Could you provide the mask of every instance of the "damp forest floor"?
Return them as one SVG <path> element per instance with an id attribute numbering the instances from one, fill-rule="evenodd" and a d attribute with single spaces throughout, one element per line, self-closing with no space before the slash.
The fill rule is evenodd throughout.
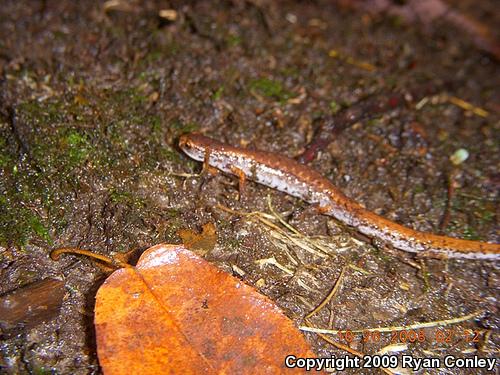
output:
<path id="1" fill-rule="evenodd" d="M 47 321 L 2 333 L 0 344 L 0 371 L 8 373 L 99 373 L 92 320 L 94 295 L 107 274 L 88 258 L 68 255 L 55 262 L 49 258 L 50 250 L 66 246 L 87 249 L 106 255 L 144 249 L 159 243 L 180 243 L 179 229 L 200 230 L 204 223 L 215 223 L 218 238 L 216 247 L 204 257 L 253 286 L 276 302 L 297 325 L 304 325 L 304 317 L 323 301 L 345 268 L 341 288 L 322 310 L 308 320 L 316 327 L 352 330 L 407 325 L 477 315 L 453 327 L 455 334 L 449 342 L 437 342 L 435 329 L 427 330 L 427 341 L 413 342 L 386 334 L 373 343 L 356 334 L 349 346 L 366 354 L 374 354 L 392 344 L 400 343 L 398 354 L 410 354 L 419 358 L 444 355 L 494 357 L 500 348 L 498 305 L 499 269 L 492 261 L 422 259 L 365 239 L 300 200 L 251 182 L 239 201 L 237 179 L 223 174 L 197 176 L 202 165 L 188 158 L 176 147 L 179 135 L 195 130 L 235 145 L 266 150 L 293 157 L 300 155 L 323 120 L 373 94 L 403 92 L 408 102 L 346 128 L 310 164 L 347 194 L 374 212 L 415 229 L 469 239 L 499 242 L 500 130 L 499 62 L 478 49 L 462 31 L 445 24 L 422 27 L 391 17 L 364 14 L 328 1 L 299 2 L 233 1 L 201 2 L 159 1 L 108 2 L 86 1 L 31 2 L 6 0 L 0 10 L 0 295 L 49 277 L 64 281 L 65 293 L 61 309 Z M 219 204 L 238 212 L 270 212 L 269 201 L 276 212 L 303 235 L 322 242 L 327 254 L 310 252 L 274 233 L 260 222 L 219 208 Z M 305 335 L 319 356 L 347 354 L 311 332 Z M 412 100 L 412 88 L 425 84 L 436 85 L 435 94 Z M 495 1 L 485 1 L 474 5 L 491 10 Z M 470 339 L 469 329 L 477 333 L 477 340 Z M 488 21 L 487 11 L 475 15 Z M 462 374 L 467 370 L 442 370 Z M 446 226 L 440 225 L 447 213 Z"/>

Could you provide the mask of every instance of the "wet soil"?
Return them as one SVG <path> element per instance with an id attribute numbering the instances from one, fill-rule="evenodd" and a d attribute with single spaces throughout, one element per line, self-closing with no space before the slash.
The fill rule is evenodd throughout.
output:
<path id="1" fill-rule="evenodd" d="M 301 201 L 251 182 L 240 201 L 236 179 L 224 175 L 183 177 L 178 174 L 197 174 L 202 166 L 181 153 L 176 144 L 180 134 L 196 130 L 235 145 L 258 148 L 294 157 L 301 153 L 323 119 L 371 94 L 406 92 L 409 102 L 345 130 L 311 164 L 347 194 L 377 213 L 415 229 L 482 241 L 499 242 L 499 64 L 475 47 L 462 31 L 441 24 L 431 30 L 393 18 L 362 15 L 327 1 L 278 3 L 245 1 L 195 2 L 55 2 L 3 1 L 0 14 L 0 295 L 46 278 L 56 278 L 65 282 L 66 293 L 59 314 L 36 326 L 2 333 L 0 368 L 7 373 L 99 373 L 92 322 L 94 293 L 107 275 L 88 258 L 67 256 L 56 262 L 47 256 L 54 247 L 76 247 L 108 254 L 144 249 L 160 242 L 179 243 L 178 229 L 199 229 L 207 222 L 216 223 L 218 243 L 206 258 L 258 288 L 275 301 L 297 324 L 326 297 L 345 266 L 347 271 L 336 297 L 310 321 L 317 327 L 353 330 L 374 327 L 396 326 L 461 317 L 479 310 L 477 316 L 453 327 L 454 335 L 449 342 L 437 342 L 435 329 L 426 330 L 426 341 L 408 343 L 403 353 L 421 357 L 453 355 L 491 357 L 499 350 L 498 289 L 500 274 L 495 262 L 464 260 L 424 260 L 364 239 Z M 332 246 L 327 257 L 315 256 L 292 244 L 276 241 L 265 227 L 246 218 L 217 209 L 218 203 L 239 211 L 269 211 L 266 198 L 269 194 L 276 210 L 306 236 L 319 236 Z M 364 342 L 361 335 L 354 336 L 350 347 L 369 355 L 394 342 L 388 333 L 377 342 Z M 346 355 L 315 334 L 306 334 L 319 356 Z M 437 86 L 439 95 L 412 102 L 410 89 L 424 83 Z M 447 227 L 439 228 L 446 210 L 450 175 L 455 186 Z M 445 95 L 457 97 L 489 112 L 465 110 L 445 99 Z M 449 158 L 462 148 L 470 156 L 457 166 Z M 488 11 L 494 2 L 484 2 L 485 12 L 475 11 L 488 28 Z M 273 257 L 292 274 L 259 260 Z M 175 9 L 175 20 L 158 16 L 161 9 Z M 477 330 L 477 343 L 465 330 Z"/>

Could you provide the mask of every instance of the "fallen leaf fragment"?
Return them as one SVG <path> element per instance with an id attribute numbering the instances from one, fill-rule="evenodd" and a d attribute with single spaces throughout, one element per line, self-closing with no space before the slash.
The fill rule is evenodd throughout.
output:
<path id="1" fill-rule="evenodd" d="M 6 294 L 0 296 L 0 330 L 4 333 L 11 329 L 22 327 L 26 329 L 32 328 L 43 322 L 51 319 L 58 314 L 66 291 L 64 282 L 56 279 L 49 278 L 35 282 L 29 285 L 20 288 Z"/>
<path id="2" fill-rule="evenodd" d="M 172 22 L 176 21 L 178 17 L 178 14 L 176 10 L 172 9 L 163 9 L 159 11 L 159 17 Z"/>
<path id="3" fill-rule="evenodd" d="M 118 270 L 109 277 L 98 291 L 95 309 L 95 322 L 99 362 L 105 374 L 127 374 L 131 373 L 152 374 L 159 373 L 234 374 L 272 374 L 292 371 L 285 367 L 285 357 L 290 354 L 299 357 L 314 357 L 303 336 L 274 303 L 251 287 L 207 262 L 182 246 L 161 244 L 148 249 L 141 257 L 136 268 L 126 268 Z"/>
<path id="4" fill-rule="evenodd" d="M 217 237 L 215 225 L 210 222 L 203 225 L 201 234 L 189 229 L 182 229 L 178 231 L 178 234 L 181 238 L 183 243 L 186 248 L 195 252 L 199 255 L 203 255 L 209 252 L 214 248 L 217 241 Z"/>
<path id="5" fill-rule="evenodd" d="M 125 12 L 127 13 L 135 10 L 135 6 L 130 2 L 118 0 L 111 0 L 104 2 L 103 7 L 104 12 L 106 13 L 114 11 Z"/>

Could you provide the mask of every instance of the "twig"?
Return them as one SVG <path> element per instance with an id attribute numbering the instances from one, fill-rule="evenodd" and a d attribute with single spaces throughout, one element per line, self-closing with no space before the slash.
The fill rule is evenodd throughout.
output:
<path id="1" fill-rule="evenodd" d="M 334 296 L 337 292 L 341 285 L 345 274 L 346 268 L 345 266 L 344 266 L 335 284 L 330 292 L 326 298 L 312 311 L 306 315 L 305 319 L 307 319 L 314 315 L 322 309 Z"/>
<path id="2" fill-rule="evenodd" d="M 353 333 L 372 332 L 376 331 L 379 332 L 391 332 L 415 329 L 430 328 L 430 327 L 441 326 L 452 324 L 456 324 L 471 319 L 484 313 L 484 310 L 479 310 L 472 313 L 461 317 L 444 320 L 434 321 L 430 322 L 418 323 L 406 326 L 381 327 L 375 328 L 367 328 L 356 330 L 348 330 Z M 335 335 L 346 332 L 346 330 L 335 330 L 318 328 L 314 328 L 306 326 L 300 326 L 299 329 L 309 332 L 329 334 Z"/>
<path id="3" fill-rule="evenodd" d="M 324 258 L 329 256 L 329 250 L 317 243 L 316 241 L 310 240 L 299 232 L 294 235 L 287 232 L 268 219 L 274 220 L 279 218 L 258 211 L 254 212 L 246 213 L 233 210 L 219 204 L 216 207 L 226 212 L 255 218 L 268 227 L 272 229 L 271 235 L 283 241 L 284 237 L 290 242 L 308 252 L 320 257 Z M 316 251 L 314 248 L 318 249 L 320 251 Z"/>
<path id="4" fill-rule="evenodd" d="M 318 333 L 319 338 L 320 337 L 325 341 L 339 349 L 347 352 L 351 354 L 360 358 L 363 358 L 365 354 L 356 350 L 353 349 L 348 346 L 335 341 L 330 339 L 329 337 L 321 333 Z M 384 368 L 380 368 L 380 371 L 381 370 L 387 374 L 392 375 L 394 373 L 389 370 Z M 308 325 L 309 324 L 311 323 L 307 321 Z"/>
<path id="5" fill-rule="evenodd" d="M 301 235 L 301 233 L 291 225 L 284 220 L 281 216 L 281 215 L 277 213 L 272 205 L 272 201 L 270 195 L 267 195 L 267 200 L 268 206 L 272 214 L 277 218 L 280 223 L 288 229 L 295 234 Z"/>
<path id="6" fill-rule="evenodd" d="M 473 113 L 478 116 L 486 118 L 489 114 L 487 111 L 468 102 L 464 100 L 454 96 L 449 96 L 448 101 L 457 106 L 467 111 L 471 111 Z"/>
<path id="7" fill-rule="evenodd" d="M 318 152 L 324 149 L 343 131 L 354 124 L 360 121 L 365 121 L 395 108 L 405 105 L 407 96 L 415 100 L 420 100 L 420 98 L 436 93 L 438 89 L 449 85 L 449 83 L 444 83 L 441 85 L 425 85 L 419 86 L 411 90 L 407 93 L 387 93 L 385 92 L 366 96 L 354 104 L 325 119 L 323 123 L 317 131 L 312 140 L 306 147 L 305 151 L 297 158 L 299 162 L 306 164 L 314 160 Z"/>

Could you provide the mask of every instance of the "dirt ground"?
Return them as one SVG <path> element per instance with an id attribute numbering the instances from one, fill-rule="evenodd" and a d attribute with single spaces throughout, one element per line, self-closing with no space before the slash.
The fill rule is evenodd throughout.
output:
<path id="1" fill-rule="evenodd" d="M 240 201 L 236 179 L 227 175 L 195 176 L 202 168 L 176 147 L 180 134 L 195 130 L 232 144 L 262 149 L 294 157 L 302 152 L 323 120 L 369 96 L 404 92 L 407 102 L 345 129 L 311 164 L 349 196 L 376 213 L 418 230 L 499 243 L 500 107 L 498 62 L 479 48 L 465 32 L 442 22 L 426 26 L 391 16 L 367 14 L 326 1 L 229 1 L 207 2 L 153 1 L 5 1 L 0 8 L 0 292 L 6 295 L 19 288 L 49 278 L 63 281 L 62 307 L 38 324 L 2 326 L 0 371 L 7 373 L 99 373 L 92 320 L 95 293 L 107 274 L 86 257 L 68 255 L 55 262 L 48 257 L 52 248 L 75 247 L 108 255 L 143 249 L 158 243 L 181 243 L 177 230 L 215 223 L 219 242 L 205 257 L 273 299 L 298 326 L 307 325 L 303 318 L 326 298 L 344 268 L 341 286 L 330 302 L 308 322 L 315 327 L 352 330 L 406 325 L 472 316 L 457 325 L 426 329 L 426 340 L 414 343 L 387 333 L 377 342 L 364 342 L 361 334 L 356 334 L 349 346 L 365 354 L 375 354 L 388 345 L 400 343 L 398 355 L 410 354 L 416 357 L 495 357 L 500 347 L 498 305 L 500 269 L 491 261 L 422 259 L 359 237 L 356 233 L 299 200 L 251 182 Z M 295 242 L 253 219 L 217 208 L 219 204 L 240 212 L 269 212 L 268 195 L 275 210 L 302 234 Z M 492 30 L 499 27 L 492 15 L 496 1 L 464 1 L 460 7 Z M 305 333 L 318 356 L 346 355 L 314 333 Z M 412 89 L 423 84 L 433 85 L 435 94 L 412 99 Z M 466 150 L 469 158 L 455 166 L 450 159 L 460 149 Z M 435 337 L 446 328 L 455 333 L 449 342 L 440 342 Z M 466 370 L 441 369 L 429 373 L 470 373 Z M 449 201 L 449 219 L 444 229 L 440 227 Z M 304 242 L 321 250 L 311 252 Z M 462 100 L 476 107 L 465 109 Z"/>

